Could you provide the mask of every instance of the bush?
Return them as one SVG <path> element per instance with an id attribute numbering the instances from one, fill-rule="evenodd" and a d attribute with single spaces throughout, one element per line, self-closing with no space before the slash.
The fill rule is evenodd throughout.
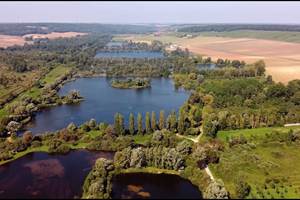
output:
<path id="1" fill-rule="evenodd" d="M 229 147 L 232 147 L 238 144 L 245 144 L 247 143 L 247 139 L 242 135 L 238 137 L 231 137 L 229 140 Z"/>
<path id="2" fill-rule="evenodd" d="M 238 180 L 235 185 L 235 190 L 238 198 L 242 199 L 248 196 L 251 190 L 251 187 L 246 181 L 242 180 Z"/>
<path id="3" fill-rule="evenodd" d="M 62 140 L 55 139 L 49 142 L 49 153 L 66 153 L 70 151 L 70 147 L 68 145 L 64 144 Z"/>
<path id="4" fill-rule="evenodd" d="M 95 119 L 90 119 L 90 121 L 88 123 L 89 128 L 92 130 L 94 130 L 96 128 L 97 124 Z"/>
<path id="5" fill-rule="evenodd" d="M 59 146 L 58 147 L 56 150 L 57 153 L 61 153 L 65 154 L 69 152 L 70 151 L 70 147 L 68 146 L 69 145 L 63 144 Z"/>
<path id="6" fill-rule="evenodd" d="M 181 153 L 181 154 L 186 155 L 190 154 L 192 152 L 192 148 L 193 144 L 191 141 L 183 140 L 183 141 L 179 143 L 176 147 L 176 150 Z"/>
<path id="7" fill-rule="evenodd" d="M 33 138 L 33 136 L 31 132 L 32 131 L 28 131 L 24 132 L 24 133 L 22 137 L 22 142 L 27 145 L 30 144 Z"/>
<path id="8" fill-rule="evenodd" d="M 210 183 L 208 187 L 206 189 L 204 193 L 204 198 L 207 199 L 228 199 L 229 197 L 229 195 L 227 191 L 224 186 L 224 184 L 221 180 L 217 180 Z"/>
<path id="9" fill-rule="evenodd" d="M 107 160 L 103 158 L 99 158 L 98 161 L 97 159 L 93 168 L 90 172 L 85 180 L 83 187 L 83 194 L 82 198 L 85 199 L 109 199 L 112 188 L 112 184 L 111 183 L 114 172 L 115 167 L 113 162 L 109 160 Z"/>
<path id="10" fill-rule="evenodd" d="M 33 141 L 31 144 L 31 147 L 35 148 L 38 147 L 42 146 L 42 143 L 41 142 L 36 140 L 37 141 Z"/>
<path id="11" fill-rule="evenodd" d="M 185 135 L 191 135 L 195 136 L 200 134 L 200 132 L 199 128 L 190 128 L 186 130 Z"/>
<path id="12" fill-rule="evenodd" d="M 74 123 L 70 123 L 67 127 L 67 130 L 72 133 L 73 132 L 77 129 L 77 127 Z"/>
<path id="13" fill-rule="evenodd" d="M 87 124 L 83 124 L 81 127 L 83 131 L 88 132 L 91 130 L 89 126 Z"/>
<path id="14" fill-rule="evenodd" d="M 0 153 L 0 160 L 4 161 L 7 160 L 11 159 L 13 156 L 8 152 L 4 152 Z"/>
<path id="15" fill-rule="evenodd" d="M 84 135 L 81 139 L 81 141 L 85 143 L 93 141 L 92 140 L 92 138 L 88 135 Z"/>

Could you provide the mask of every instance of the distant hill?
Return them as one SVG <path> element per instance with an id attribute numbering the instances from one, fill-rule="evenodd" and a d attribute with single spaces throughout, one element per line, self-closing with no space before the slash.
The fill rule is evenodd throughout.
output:
<path id="1" fill-rule="evenodd" d="M 296 25 L 278 24 L 201 24 L 197 25 L 183 25 L 183 27 L 179 27 L 177 31 L 180 32 L 207 32 L 211 31 L 218 32 L 230 31 L 245 30 L 253 30 L 274 31 L 291 31 L 300 32 L 300 25 Z"/>
<path id="2" fill-rule="evenodd" d="M 109 24 L 87 23 L 0 23 L 0 34 L 9 35 L 15 35 L 22 36 L 28 34 L 44 34 L 54 32 L 76 32 L 99 33 L 123 34 L 145 33 L 149 33 L 157 31 L 157 27 L 153 25 L 136 25 L 114 24 Z"/>

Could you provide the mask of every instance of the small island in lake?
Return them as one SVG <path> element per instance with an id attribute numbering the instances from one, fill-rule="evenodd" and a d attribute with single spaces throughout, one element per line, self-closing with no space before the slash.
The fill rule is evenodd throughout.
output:
<path id="1" fill-rule="evenodd" d="M 137 78 L 133 79 L 130 78 L 123 80 L 116 80 L 116 79 L 111 81 L 111 86 L 115 88 L 126 89 L 139 89 L 144 88 L 151 87 L 151 83 L 150 79 L 143 79 Z"/>

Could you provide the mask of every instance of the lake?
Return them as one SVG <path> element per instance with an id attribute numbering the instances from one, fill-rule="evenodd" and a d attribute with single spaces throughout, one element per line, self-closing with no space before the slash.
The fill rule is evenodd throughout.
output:
<path id="1" fill-rule="evenodd" d="M 138 173 L 128 173 L 124 174 L 120 174 L 113 178 L 112 199 L 127 199 L 131 198 L 138 199 L 142 198 L 159 199 L 202 199 L 202 195 L 198 188 L 189 181 L 182 178 L 180 176 L 168 174 L 160 174 Z"/>
<path id="2" fill-rule="evenodd" d="M 137 116 L 139 111 L 144 117 L 146 112 L 156 112 L 156 116 L 158 120 L 160 110 L 165 110 L 165 117 L 173 110 L 177 111 L 184 102 L 189 97 L 189 92 L 182 89 L 175 89 L 172 79 L 162 78 L 151 79 L 151 87 L 142 89 L 123 89 L 111 88 L 110 83 L 111 79 L 102 77 L 98 78 L 80 78 L 72 82 L 66 83 L 59 92 L 59 95 L 66 95 L 70 90 L 75 89 L 79 90 L 81 95 L 86 99 L 79 104 L 71 105 L 63 105 L 49 108 L 37 113 L 32 122 L 28 124 L 25 128 L 31 131 L 35 134 L 62 129 L 72 122 L 79 125 L 93 118 L 100 122 L 113 123 L 115 113 L 118 112 L 124 116 L 125 120 L 125 125 L 127 125 L 130 112 Z"/>
<path id="3" fill-rule="evenodd" d="M 199 64 L 197 65 L 198 69 L 203 70 L 211 70 L 216 68 L 216 64 L 212 63 L 208 63 L 210 64 Z"/>
<path id="4" fill-rule="evenodd" d="M 148 51 L 122 51 L 118 52 L 98 52 L 95 57 L 96 58 L 141 58 L 147 58 L 151 59 L 156 58 L 164 58 L 164 56 L 162 52 Z"/>
<path id="5" fill-rule="evenodd" d="M 85 178 L 92 168 L 97 158 L 103 157 L 109 159 L 113 159 L 114 152 L 94 152 L 83 150 L 78 150 L 76 151 L 72 151 L 65 155 L 52 155 L 40 152 L 31 153 L 12 162 L 0 166 L 0 199 L 15 198 L 68 198 L 81 197 L 82 193 L 82 188 Z"/>
<path id="6" fill-rule="evenodd" d="M 110 42 L 109 42 L 105 45 L 108 47 L 122 47 L 123 43 L 124 42 L 112 41 Z"/>

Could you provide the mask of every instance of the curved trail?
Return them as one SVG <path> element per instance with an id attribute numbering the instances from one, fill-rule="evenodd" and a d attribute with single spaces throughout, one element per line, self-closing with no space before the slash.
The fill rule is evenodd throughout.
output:
<path id="1" fill-rule="evenodd" d="M 187 139 L 193 141 L 194 143 L 198 143 L 200 139 L 203 134 L 203 132 L 202 125 L 200 129 L 201 133 L 195 138 L 193 138 L 178 134 L 178 133 L 176 134 L 178 137 Z M 204 169 L 205 171 L 212 181 L 216 181 L 215 180 L 212 173 L 207 165 Z"/>

